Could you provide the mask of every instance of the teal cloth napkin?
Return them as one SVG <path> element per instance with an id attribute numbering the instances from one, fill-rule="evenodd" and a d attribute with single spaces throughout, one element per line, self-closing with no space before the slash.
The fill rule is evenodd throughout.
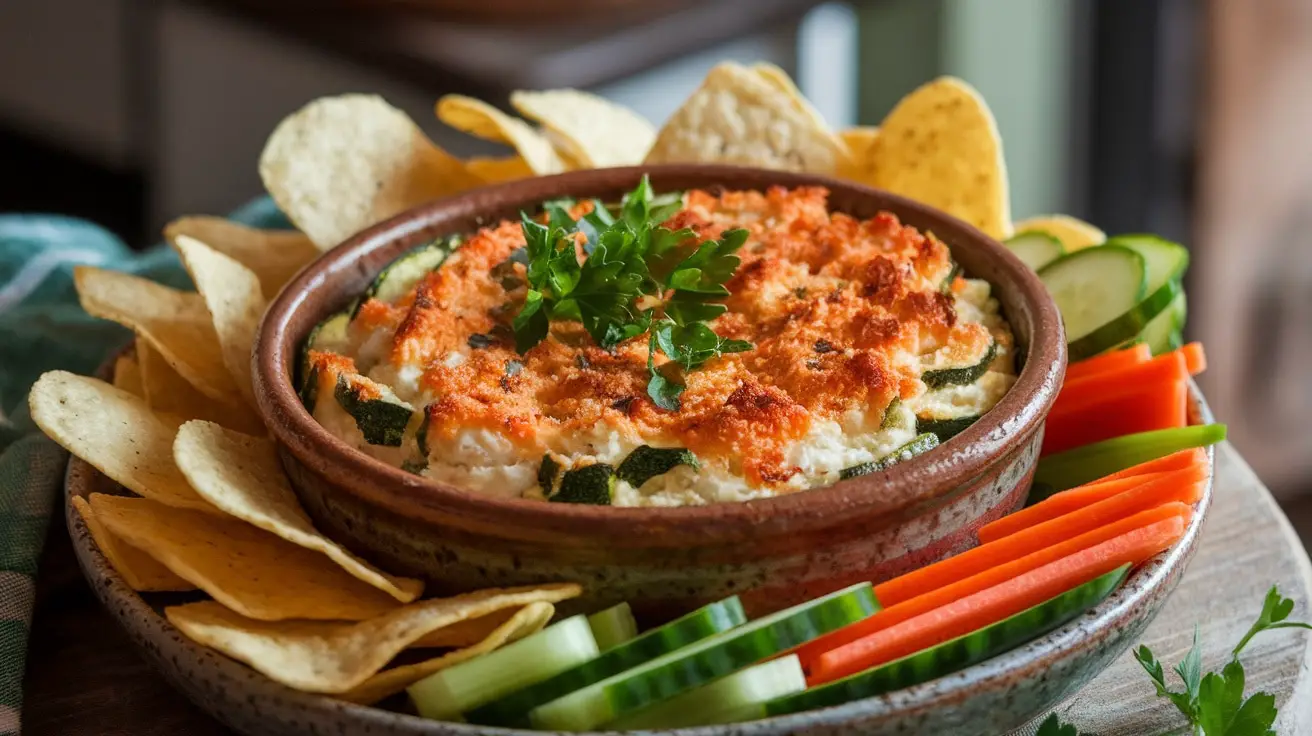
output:
<path id="1" fill-rule="evenodd" d="M 67 453 L 39 432 L 27 414 L 27 392 L 40 373 L 58 368 L 87 375 L 95 370 L 112 350 L 126 344 L 132 333 L 117 325 L 90 317 L 80 309 L 72 280 L 73 268 L 80 263 L 129 272 L 180 288 L 190 288 L 190 282 L 173 252 L 162 244 L 136 253 L 108 231 L 80 219 L 48 215 L 0 215 L 0 735 L 18 734 L 27 642 L 34 598 L 36 569 L 49 522 L 59 506 Z M 234 212 L 231 219 L 258 227 L 273 228 L 289 227 L 287 221 L 268 198 L 260 198 Z"/>

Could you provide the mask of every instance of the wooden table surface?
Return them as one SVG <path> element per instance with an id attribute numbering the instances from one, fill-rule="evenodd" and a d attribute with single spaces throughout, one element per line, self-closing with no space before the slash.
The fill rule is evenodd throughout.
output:
<path id="1" fill-rule="evenodd" d="M 79 572 L 62 522 L 52 529 L 40 572 L 24 702 L 24 733 L 28 736 L 211 736 L 230 733 L 173 692 L 140 658 L 125 636 L 100 607 Z M 1189 647 L 1194 625 L 1199 624 L 1205 648 L 1204 667 L 1220 669 L 1228 652 L 1256 617 L 1266 590 L 1274 583 L 1298 602 L 1294 617 L 1308 620 L 1312 565 L 1291 526 L 1257 478 L 1229 444 L 1219 448 L 1215 503 L 1204 530 L 1200 549 L 1175 593 L 1143 639 L 1169 667 L 1179 660 Z M 1144 736 L 1183 732 L 1171 705 L 1155 697 L 1147 679 L 1128 652 L 1086 688 L 1058 709 L 1066 720 L 1101 736 Z M 1302 630 L 1281 630 L 1262 635 L 1249 646 L 1243 658 L 1250 692 L 1260 688 L 1274 694 L 1282 714 L 1277 727 L 1280 735 L 1312 734 L 1312 638 Z"/>

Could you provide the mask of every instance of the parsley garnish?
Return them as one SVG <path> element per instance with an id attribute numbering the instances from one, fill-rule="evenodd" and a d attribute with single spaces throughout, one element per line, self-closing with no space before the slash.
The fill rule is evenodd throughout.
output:
<path id="1" fill-rule="evenodd" d="M 1041 724 L 1035 734 L 1035 736 L 1085 736 L 1078 731 L 1075 726 L 1063 723 L 1055 712 L 1047 717 Z"/>
<path id="2" fill-rule="evenodd" d="M 670 230 L 662 225 L 682 207 L 678 195 L 656 196 L 645 175 L 637 187 L 623 198 L 617 217 L 594 199 L 591 212 L 576 220 L 569 215 L 574 200 L 554 200 L 544 203 L 546 224 L 522 214 L 528 287 L 523 306 L 513 320 L 516 349 L 522 354 L 546 338 L 551 321 L 579 321 L 598 345 L 607 349 L 645 333 L 649 334 L 649 396 L 661 408 L 678 411 L 684 383 L 655 366 L 655 354 L 659 349 L 686 373 L 719 355 L 752 349 L 751 342 L 720 338 L 707 323 L 728 309 L 719 301 L 730 294 L 725 286 L 741 262 L 736 253 L 749 236 L 744 229 L 726 230 L 718 240 L 706 240 L 690 250 L 685 246 L 698 236 L 692 229 Z M 579 247 L 587 257 L 579 263 Z"/>

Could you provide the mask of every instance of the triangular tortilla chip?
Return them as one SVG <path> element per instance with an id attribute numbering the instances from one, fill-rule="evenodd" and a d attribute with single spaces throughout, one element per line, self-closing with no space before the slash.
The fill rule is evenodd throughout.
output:
<path id="1" fill-rule="evenodd" d="M 870 180 L 872 173 L 870 166 L 872 160 L 871 151 L 879 134 L 879 128 L 874 126 L 862 126 L 839 131 L 839 137 L 847 147 L 849 153 L 848 166 L 838 173 L 841 177 L 864 183 Z"/>
<path id="2" fill-rule="evenodd" d="M 461 95 L 446 95 L 440 99 L 436 106 L 436 115 L 443 122 L 456 129 L 479 138 L 512 146 L 533 172 L 539 175 L 545 175 L 563 172 L 567 169 L 549 140 L 524 121 L 513 117 L 482 101 Z"/>
<path id="3" fill-rule="evenodd" d="M 592 94 L 572 89 L 543 91 L 516 91 L 511 94 L 511 104 L 523 115 L 553 132 L 569 157 L 585 168 L 603 168 L 636 165 L 641 163 L 655 139 L 655 130 L 647 120 L 628 108 Z"/>
<path id="4" fill-rule="evenodd" d="M 252 228 L 219 217 L 203 216 L 188 216 L 173 221 L 166 226 L 164 233 L 167 240 L 174 242 L 179 235 L 186 235 L 200 241 L 247 267 L 258 277 L 264 296 L 271 301 L 284 285 L 304 266 L 319 256 L 319 251 L 306 234 L 293 230 L 265 230 Z"/>
<path id="5" fill-rule="evenodd" d="M 113 373 L 113 385 L 138 397 L 144 397 L 144 390 L 140 362 L 138 356 L 134 353 L 123 353 L 116 358 Z"/>
<path id="6" fill-rule="evenodd" d="M 144 592 L 189 591 L 195 587 L 146 554 L 127 544 L 121 542 L 98 521 L 86 499 L 80 496 L 71 498 L 71 503 L 88 528 L 97 547 L 133 591 Z"/>
<path id="7" fill-rule="evenodd" d="M 193 419 L 212 421 L 249 434 L 262 434 L 266 431 L 263 422 L 246 402 L 235 396 L 231 401 L 219 402 L 201 393 L 178 373 L 148 341 L 138 338 L 136 342 L 136 351 L 140 364 L 143 393 L 147 404 L 153 411 L 177 417 L 180 423 Z"/>
<path id="8" fill-rule="evenodd" d="M 492 158 L 488 157 L 478 157 L 465 160 L 465 164 L 469 172 L 488 184 L 492 184 L 519 179 L 531 177 L 535 174 L 521 156 L 512 156 Z"/>

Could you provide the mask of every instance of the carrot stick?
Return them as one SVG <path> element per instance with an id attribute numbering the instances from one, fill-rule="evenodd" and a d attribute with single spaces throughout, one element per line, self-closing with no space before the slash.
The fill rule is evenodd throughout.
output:
<path id="1" fill-rule="evenodd" d="M 1055 493 L 1043 501 L 1003 517 L 980 528 L 978 534 L 981 543 L 989 543 L 1003 538 L 1027 528 L 1088 506 L 1157 478 L 1165 473 L 1155 473 L 1097 482 Z"/>
<path id="2" fill-rule="evenodd" d="M 1178 352 L 1182 354 L 1186 362 L 1188 372 L 1191 376 L 1195 376 L 1206 370 L 1207 364 L 1203 347 L 1200 342 L 1191 342 L 1178 349 Z"/>
<path id="3" fill-rule="evenodd" d="M 1192 504 L 1201 496 L 1202 485 L 1207 473 L 1207 466 L 1196 466 L 1169 473 L 1105 500 L 1063 516 L 1039 524 L 997 541 L 988 543 L 875 586 L 876 598 L 886 608 L 1038 551 L 1149 509 L 1173 502 Z"/>
<path id="4" fill-rule="evenodd" d="M 1120 470 L 1101 478 L 1094 482 L 1099 483 L 1137 476 L 1173 471 L 1187 468 L 1194 465 L 1204 465 L 1207 461 L 1206 451 L 1200 447 L 1182 450 Z"/>
<path id="5" fill-rule="evenodd" d="M 1120 436 L 1161 429 L 1184 427 L 1187 421 L 1187 384 L 1183 379 L 1172 383 L 1140 385 L 1128 390 L 1108 395 L 1102 399 L 1073 410 L 1049 413 L 1046 423 L 1041 455 L 1047 455 Z"/>
<path id="6" fill-rule="evenodd" d="M 1121 368 L 1105 370 L 1093 375 L 1073 380 L 1068 376 L 1053 407 L 1053 412 L 1077 408 L 1097 401 L 1112 393 L 1129 390 L 1147 384 L 1164 384 L 1183 379 L 1188 375 L 1186 357 L 1179 351 L 1172 351 L 1147 361 L 1126 366 Z"/>
<path id="7" fill-rule="evenodd" d="M 1144 511 L 1011 561 L 990 568 L 964 579 L 951 583 L 882 609 L 872 616 L 827 634 L 796 649 L 804 670 L 809 672 L 818 657 L 824 653 L 938 608 L 953 601 L 984 590 L 1063 558 L 1145 526 L 1173 518 L 1181 518 L 1187 526 L 1192 517 L 1193 510 L 1183 503 L 1173 502 Z"/>
<path id="8" fill-rule="evenodd" d="M 1067 382 L 1093 375 L 1109 370 L 1115 370 L 1140 363 L 1147 362 L 1151 357 L 1150 347 L 1145 343 L 1138 343 L 1127 348 L 1114 351 L 1069 364 L 1066 371 L 1065 380 Z"/>
<path id="9" fill-rule="evenodd" d="M 824 653 L 816 659 L 808 684 L 814 686 L 901 658 L 964 635 L 1024 611 L 1126 564 L 1138 564 L 1165 549 L 1180 539 L 1186 527 L 1184 519 L 1177 516 L 1139 528 L 1050 563 L 989 588 L 956 600 L 888 628 Z"/>

